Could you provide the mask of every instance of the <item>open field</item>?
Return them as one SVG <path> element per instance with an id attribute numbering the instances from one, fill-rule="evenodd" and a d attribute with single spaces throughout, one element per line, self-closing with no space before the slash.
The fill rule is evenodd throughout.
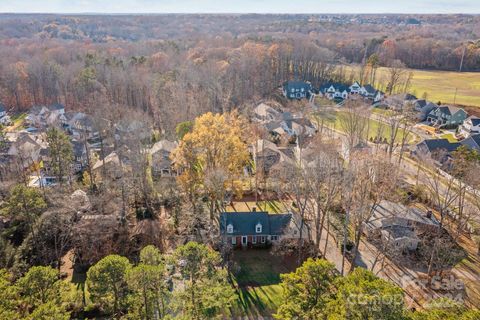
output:
<path id="1" fill-rule="evenodd" d="M 453 104 L 455 99 L 455 93 L 457 89 L 456 102 L 458 104 L 468 106 L 480 107 L 480 73 L 476 72 L 464 72 L 440 71 L 418 70 L 408 69 L 407 72 L 413 72 L 413 77 L 410 92 L 420 98 L 426 93 L 427 99 L 436 103 L 439 101 L 445 104 Z M 377 72 L 377 78 L 382 86 L 386 81 L 387 68 L 379 68 Z M 359 67 L 351 67 L 355 70 Z"/>

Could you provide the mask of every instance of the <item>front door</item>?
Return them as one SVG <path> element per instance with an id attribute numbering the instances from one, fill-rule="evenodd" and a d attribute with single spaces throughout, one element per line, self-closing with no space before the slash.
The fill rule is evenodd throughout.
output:
<path id="1" fill-rule="evenodd" d="M 242 236 L 242 246 L 246 246 L 247 244 L 247 236 Z"/>

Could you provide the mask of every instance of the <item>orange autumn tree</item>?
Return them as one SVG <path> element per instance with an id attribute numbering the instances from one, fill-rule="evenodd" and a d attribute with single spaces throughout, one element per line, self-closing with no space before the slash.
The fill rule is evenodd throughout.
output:
<path id="1" fill-rule="evenodd" d="M 222 114 L 214 114 L 209 112 L 195 119 L 192 131 L 186 134 L 172 155 L 176 168 L 181 174 L 178 179 L 180 185 L 186 193 L 195 214 L 198 208 L 197 201 L 200 197 L 207 197 L 211 220 L 215 219 L 215 213 L 221 211 L 226 191 L 237 192 L 241 190 L 239 179 L 249 160 L 249 154 L 245 136 L 245 132 L 248 125 L 244 118 L 234 112 Z"/>

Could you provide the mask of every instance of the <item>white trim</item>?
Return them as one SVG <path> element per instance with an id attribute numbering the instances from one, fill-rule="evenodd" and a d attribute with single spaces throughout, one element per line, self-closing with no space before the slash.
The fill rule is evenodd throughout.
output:
<path id="1" fill-rule="evenodd" d="M 231 238 L 233 239 L 231 241 L 232 245 L 236 245 L 237 244 L 236 241 L 236 236 L 235 236 Z"/>
<path id="2" fill-rule="evenodd" d="M 248 243 L 248 236 L 242 236 L 241 241 L 242 246 L 246 246 Z"/>

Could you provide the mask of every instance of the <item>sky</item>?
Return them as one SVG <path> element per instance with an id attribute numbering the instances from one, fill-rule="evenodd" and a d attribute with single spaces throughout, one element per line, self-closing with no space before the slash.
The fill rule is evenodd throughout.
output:
<path id="1" fill-rule="evenodd" d="M 0 12 L 29 13 L 471 13 L 480 14 L 480 0 L 345 0 L 0 0 Z"/>

